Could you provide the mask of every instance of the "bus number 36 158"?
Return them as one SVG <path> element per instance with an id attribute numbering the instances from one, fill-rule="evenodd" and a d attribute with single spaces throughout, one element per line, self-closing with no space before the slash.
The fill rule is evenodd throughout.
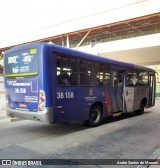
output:
<path id="1" fill-rule="evenodd" d="M 15 88 L 15 93 L 26 93 L 26 88 Z"/>
<path id="2" fill-rule="evenodd" d="M 66 99 L 64 98 L 69 99 L 73 99 L 74 97 L 74 92 L 57 92 L 57 99 Z"/>

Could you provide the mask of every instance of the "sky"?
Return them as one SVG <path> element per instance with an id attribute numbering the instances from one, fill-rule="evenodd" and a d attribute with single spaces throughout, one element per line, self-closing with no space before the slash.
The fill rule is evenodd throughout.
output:
<path id="1" fill-rule="evenodd" d="M 60 23 L 78 18 L 84 17 L 90 15 L 101 12 L 109 10 L 131 3 L 135 2 L 136 0 L 100 0 L 1 0 L 0 19 L 1 24 L 0 29 L 0 41 L 7 40 L 10 38 L 41 29 L 45 29 L 45 27 L 51 26 Z"/>

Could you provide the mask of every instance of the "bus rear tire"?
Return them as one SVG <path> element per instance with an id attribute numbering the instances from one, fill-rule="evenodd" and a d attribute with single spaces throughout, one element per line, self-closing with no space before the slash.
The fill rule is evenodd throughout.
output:
<path id="1" fill-rule="evenodd" d="M 139 109 L 135 111 L 136 115 L 142 115 L 144 113 L 145 103 L 142 101 L 140 105 L 140 108 Z"/>
<path id="2" fill-rule="evenodd" d="M 102 118 L 102 108 L 98 105 L 94 105 L 91 109 L 90 111 L 88 124 L 90 125 L 88 126 L 94 127 L 99 126 L 101 124 Z"/>

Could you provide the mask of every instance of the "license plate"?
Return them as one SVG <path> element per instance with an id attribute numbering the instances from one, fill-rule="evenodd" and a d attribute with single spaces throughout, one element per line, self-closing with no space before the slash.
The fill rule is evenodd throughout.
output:
<path id="1" fill-rule="evenodd" d="M 28 106 L 24 103 L 19 103 L 19 106 L 22 108 L 26 108 Z"/>

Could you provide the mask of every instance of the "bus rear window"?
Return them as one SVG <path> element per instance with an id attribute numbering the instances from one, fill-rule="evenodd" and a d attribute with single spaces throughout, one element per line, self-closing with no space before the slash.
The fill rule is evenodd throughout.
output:
<path id="1" fill-rule="evenodd" d="M 9 77 L 28 76 L 37 75 L 38 73 L 38 59 L 37 50 L 36 48 L 33 48 L 29 49 L 13 52 L 5 55 L 4 60 L 4 66 L 5 76 Z"/>

